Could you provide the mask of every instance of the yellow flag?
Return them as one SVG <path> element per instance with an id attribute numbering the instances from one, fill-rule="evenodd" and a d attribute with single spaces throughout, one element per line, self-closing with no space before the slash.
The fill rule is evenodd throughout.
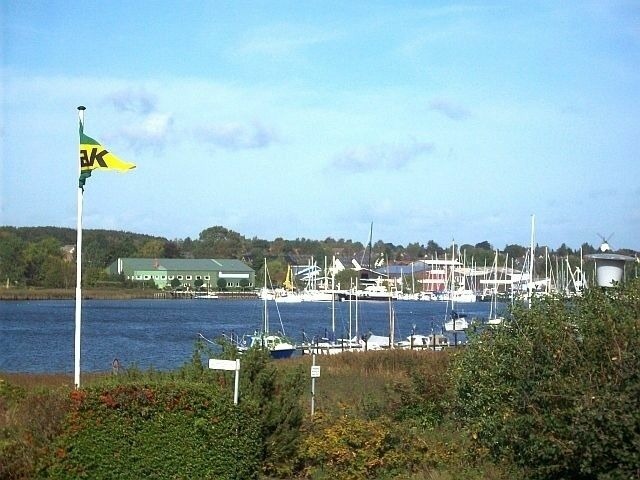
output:
<path id="1" fill-rule="evenodd" d="M 83 131 L 83 125 L 80 121 L 79 131 L 80 135 L 80 169 L 79 188 L 84 189 L 84 185 L 93 170 L 100 169 L 108 169 L 122 171 L 127 171 L 131 169 L 136 168 L 135 164 L 123 161 L 111 153 L 98 142 L 90 137 L 86 136 Z"/>

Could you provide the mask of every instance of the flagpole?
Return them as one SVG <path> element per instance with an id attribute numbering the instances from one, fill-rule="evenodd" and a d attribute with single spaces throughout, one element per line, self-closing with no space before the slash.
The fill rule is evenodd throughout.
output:
<path id="1" fill-rule="evenodd" d="M 81 322 L 82 294 L 81 290 L 82 268 L 82 223 L 83 201 L 83 189 L 78 185 L 77 196 L 77 230 L 76 253 L 76 287 L 75 310 L 75 314 L 74 369 L 74 382 L 76 390 L 80 388 L 80 353 L 81 331 Z M 86 108 L 83 106 L 78 106 L 78 113 L 81 124 L 84 124 L 84 112 Z M 76 159 L 78 167 L 78 179 L 80 175 L 80 160 Z"/>

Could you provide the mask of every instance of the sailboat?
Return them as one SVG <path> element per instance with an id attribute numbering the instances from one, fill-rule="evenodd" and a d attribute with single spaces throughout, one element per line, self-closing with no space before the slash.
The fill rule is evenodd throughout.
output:
<path id="1" fill-rule="evenodd" d="M 454 332 L 462 331 L 468 328 L 469 324 L 466 318 L 466 314 L 459 314 L 454 310 L 455 304 L 456 296 L 450 294 L 447 304 L 447 312 L 450 305 L 451 309 L 450 319 L 444 323 L 444 327 L 445 331 Z M 455 242 L 452 246 L 452 262 L 451 275 L 449 279 L 450 285 L 450 292 L 454 292 L 455 288 Z"/>
<path id="2" fill-rule="evenodd" d="M 327 258 L 325 256 L 325 262 L 323 279 L 323 289 L 318 289 L 318 281 L 317 277 L 318 271 L 314 260 L 313 265 L 310 263 L 306 270 L 307 284 L 303 291 L 298 295 L 301 296 L 303 301 L 318 302 L 331 302 L 334 298 L 334 289 L 329 289 L 328 282 Z M 335 275 L 335 256 L 331 268 L 332 276 Z"/>
<path id="3" fill-rule="evenodd" d="M 497 325 L 501 324 L 504 320 L 503 316 L 498 316 L 497 311 L 497 287 L 498 283 L 497 281 L 498 259 L 498 252 L 496 249 L 495 253 L 493 269 L 494 276 L 492 292 L 491 293 L 491 301 L 489 317 L 487 321 L 487 325 Z"/>
<path id="4" fill-rule="evenodd" d="M 332 338 L 327 338 L 326 333 L 324 338 L 315 338 L 303 344 L 303 354 L 319 354 L 332 355 L 345 352 L 346 351 L 362 351 L 362 346 L 358 340 L 357 337 L 353 339 L 335 338 L 335 296 L 332 296 L 331 301 L 332 323 Z M 332 291 L 335 290 L 335 277 L 332 277 Z M 348 306 L 351 310 L 351 305 Z"/>
<path id="5" fill-rule="evenodd" d="M 303 301 L 303 297 L 295 292 L 295 287 L 293 281 L 292 270 L 291 265 L 288 265 L 286 277 L 283 286 L 285 288 L 276 290 L 274 297 L 275 301 L 279 303 L 299 303 Z"/>
<path id="6" fill-rule="evenodd" d="M 268 350 L 272 358 L 277 359 L 290 358 L 296 350 L 296 346 L 284 335 L 284 328 L 281 322 L 282 333 L 278 332 L 274 333 L 270 331 L 269 323 L 268 300 L 266 296 L 263 299 L 263 320 L 262 331 L 257 331 L 253 334 L 247 336 L 249 340 L 244 339 L 243 345 L 239 347 L 240 352 L 245 351 L 251 348 L 263 348 Z M 264 275 L 264 284 L 266 289 L 267 281 L 267 266 L 265 258 Z"/>

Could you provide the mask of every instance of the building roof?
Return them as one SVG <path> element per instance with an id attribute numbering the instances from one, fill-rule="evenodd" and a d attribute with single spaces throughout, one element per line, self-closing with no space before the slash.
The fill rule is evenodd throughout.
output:
<path id="1" fill-rule="evenodd" d="M 218 271 L 253 272 L 253 269 L 241 261 L 236 259 L 179 259 L 159 258 L 155 259 L 151 258 L 121 258 L 123 264 L 126 268 L 141 271 L 161 270 L 174 271 L 188 270 L 189 271 Z"/>

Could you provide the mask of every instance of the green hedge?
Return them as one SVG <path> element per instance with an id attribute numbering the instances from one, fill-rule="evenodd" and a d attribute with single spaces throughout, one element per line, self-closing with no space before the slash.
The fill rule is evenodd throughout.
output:
<path id="1" fill-rule="evenodd" d="M 625 286 L 606 290 L 590 289 L 581 297 L 570 298 L 554 297 L 537 300 L 530 309 L 520 307 L 513 311 L 511 320 L 501 327 L 479 335 L 457 359 L 454 371 L 457 394 L 456 412 L 475 441 L 478 451 L 490 452 L 495 459 L 509 462 L 523 469 L 530 479 L 607 479 L 638 478 L 640 470 L 640 282 L 634 281 Z"/>
<path id="2" fill-rule="evenodd" d="M 260 455 L 261 449 L 260 424 L 250 406 L 234 406 L 227 395 L 222 395 L 215 388 L 201 383 L 182 382 L 166 384 L 125 384 L 112 387 L 97 387 L 72 392 L 72 406 L 63 435 L 59 438 L 53 459 L 40 472 L 40 477 L 60 479 L 194 479 L 256 479 L 260 468 Z"/>

